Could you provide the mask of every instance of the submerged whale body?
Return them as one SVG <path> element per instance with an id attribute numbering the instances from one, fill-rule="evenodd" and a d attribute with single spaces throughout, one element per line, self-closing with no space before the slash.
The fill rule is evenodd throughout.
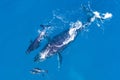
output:
<path id="1" fill-rule="evenodd" d="M 27 54 L 34 50 L 38 48 L 39 46 L 40 41 L 38 41 L 39 35 L 33 42 L 32 40 L 27 50 L 26 51 Z"/>
<path id="2" fill-rule="evenodd" d="M 60 54 L 61 51 L 69 44 L 73 41 L 77 34 L 77 31 L 81 29 L 82 27 L 82 23 L 80 21 L 76 21 L 78 22 L 72 24 L 71 26 L 72 26 L 70 29 L 66 30 L 63 32 L 52 38 L 48 43 L 42 50 L 42 51 L 35 56 L 34 61 L 36 62 L 40 61 L 40 62 L 45 60 L 49 57 L 54 56 L 52 55 L 58 54 L 59 58 L 60 58 L 61 55 Z"/>
<path id="3" fill-rule="evenodd" d="M 49 41 L 48 43 L 42 50 L 42 52 L 37 55 L 36 55 L 34 60 L 35 62 L 38 61 L 42 61 L 46 59 L 46 58 L 51 56 L 57 53 L 58 53 L 65 48 L 66 45 L 63 45 L 63 40 L 64 42 L 66 38 L 70 36 L 68 34 L 65 30 L 64 33 L 60 34 L 56 36 L 51 40 L 50 39 L 50 43 Z"/>
<path id="4" fill-rule="evenodd" d="M 33 51 L 38 48 L 39 48 L 40 43 L 42 39 L 46 36 L 46 32 L 47 28 L 49 28 L 50 25 L 40 25 L 43 29 L 35 39 L 34 41 L 31 41 L 31 43 L 26 51 L 27 54 Z"/>

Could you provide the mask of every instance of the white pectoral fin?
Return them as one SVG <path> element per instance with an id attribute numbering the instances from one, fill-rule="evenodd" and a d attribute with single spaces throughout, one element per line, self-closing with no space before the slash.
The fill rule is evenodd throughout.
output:
<path id="1" fill-rule="evenodd" d="M 60 53 L 57 53 L 58 65 L 58 69 L 60 69 L 62 62 L 62 57 Z"/>

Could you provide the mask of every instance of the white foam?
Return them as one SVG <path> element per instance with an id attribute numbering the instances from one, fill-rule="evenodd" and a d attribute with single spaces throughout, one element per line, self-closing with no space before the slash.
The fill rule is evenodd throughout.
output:
<path id="1" fill-rule="evenodd" d="M 62 43 L 65 45 L 69 43 L 74 40 L 77 34 L 77 31 L 75 31 L 81 28 L 82 28 L 82 22 L 78 21 L 74 23 L 69 24 L 71 25 L 71 28 L 69 29 L 69 33 L 68 31 L 70 37 L 69 37 Z"/>
<path id="2" fill-rule="evenodd" d="M 107 12 L 108 13 L 103 14 L 103 17 L 101 18 L 105 19 L 112 18 L 112 14 Z"/>
<path id="3" fill-rule="evenodd" d="M 47 57 L 47 55 L 49 51 L 47 48 L 46 50 L 41 53 L 39 53 L 40 55 L 40 61 L 44 61 Z"/>
<path id="4" fill-rule="evenodd" d="M 96 18 L 94 15 L 90 20 L 90 22 L 94 22 Z"/>
<path id="5" fill-rule="evenodd" d="M 100 12 L 96 11 L 93 12 L 93 13 L 95 17 L 96 18 L 103 19 L 107 19 L 112 18 L 112 14 L 108 12 L 101 14 Z"/>
<path id="6" fill-rule="evenodd" d="M 97 11 L 94 11 L 90 12 L 94 14 L 93 15 L 90 19 L 90 22 L 85 22 L 87 23 L 84 25 L 89 25 L 87 26 L 92 25 L 90 24 L 96 21 L 97 26 L 100 27 L 101 25 L 99 24 L 104 22 L 102 21 L 110 18 L 112 18 L 112 14 L 108 12 L 104 13 L 101 13 Z"/>
<path id="7" fill-rule="evenodd" d="M 94 11 L 93 13 L 96 18 L 101 18 L 100 13 L 98 11 Z"/>

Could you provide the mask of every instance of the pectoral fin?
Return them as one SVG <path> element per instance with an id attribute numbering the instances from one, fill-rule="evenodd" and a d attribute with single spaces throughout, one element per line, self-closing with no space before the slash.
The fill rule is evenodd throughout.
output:
<path id="1" fill-rule="evenodd" d="M 60 69 L 62 62 L 62 57 L 60 53 L 57 53 L 58 65 L 58 69 Z"/>

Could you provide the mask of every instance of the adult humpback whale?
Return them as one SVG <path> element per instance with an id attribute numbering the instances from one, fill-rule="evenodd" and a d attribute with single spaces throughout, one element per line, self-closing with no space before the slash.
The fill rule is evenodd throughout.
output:
<path id="1" fill-rule="evenodd" d="M 71 28 L 67 30 L 66 30 L 63 32 L 54 37 L 53 38 L 53 39 L 49 41 L 47 45 L 43 48 L 41 52 L 36 55 L 34 59 L 35 62 L 40 61 L 41 62 L 52 56 L 56 54 L 58 54 L 58 60 L 60 63 L 58 64 L 59 66 L 57 67 L 61 67 L 60 66 L 62 58 L 61 60 L 61 57 L 60 52 L 69 44 L 72 42 L 77 35 L 78 31 L 82 29 L 83 27 L 81 22 L 79 21 L 78 21 L 74 23 L 71 23 Z"/>

